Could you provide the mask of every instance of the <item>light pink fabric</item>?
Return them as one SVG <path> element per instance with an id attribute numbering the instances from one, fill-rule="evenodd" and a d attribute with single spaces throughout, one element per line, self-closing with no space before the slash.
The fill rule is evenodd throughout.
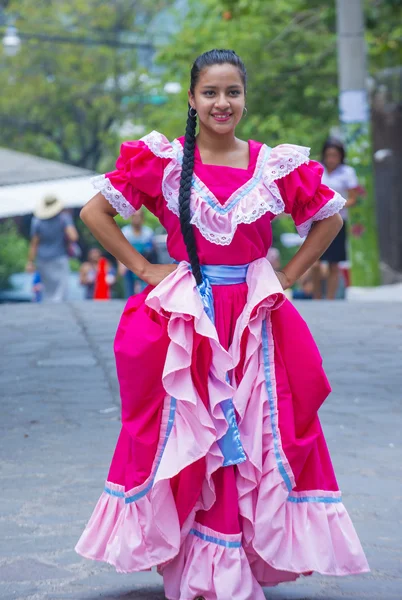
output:
<path id="1" fill-rule="evenodd" d="M 264 600 L 265 596 L 252 571 L 243 548 L 239 547 L 228 548 L 200 538 L 190 533 L 186 538 L 176 559 L 162 570 L 166 597 L 170 600 L 192 600 L 199 595 L 203 595 L 209 600 Z M 218 538 L 223 542 L 241 542 L 241 535 L 223 535 L 196 522 L 193 527 L 203 535 L 213 538 Z"/>

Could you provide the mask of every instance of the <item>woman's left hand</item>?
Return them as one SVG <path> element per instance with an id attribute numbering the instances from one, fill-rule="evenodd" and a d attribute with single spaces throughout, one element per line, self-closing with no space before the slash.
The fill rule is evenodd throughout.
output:
<path id="1" fill-rule="evenodd" d="M 291 285 L 289 280 L 285 273 L 282 271 L 275 271 L 275 273 L 284 291 L 285 290 L 292 286 Z"/>

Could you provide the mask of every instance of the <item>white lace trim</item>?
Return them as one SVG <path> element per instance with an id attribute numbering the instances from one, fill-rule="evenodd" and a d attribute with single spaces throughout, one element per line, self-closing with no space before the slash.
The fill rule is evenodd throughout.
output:
<path id="1" fill-rule="evenodd" d="M 109 179 L 104 175 L 100 175 L 91 179 L 91 182 L 94 188 L 101 192 L 105 198 L 116 210 L 124 219 L 129 219 L 136 211 L 120 192 L 113 187 Z"/>
<path id="2" fill-rule="evenodd" d="M 144 142 L 155 156 L 162 158 L 172 158 L 172 159 L 176 158 L 176 153 L 172 145 L 166 137 L 156 131 L 151 132 L 139 140 Z"/>
<path id="3" fill-rule="evenodd" d="M 270 182 L 283 178 L 300 166 L 309 162 L 310 148 L 291 144 L 282 144 L 275 147 L 272 151 L 267 166 L 266 179 Z"/>
<path id="4" fill-rule="evenodd" d="M 297 231 L 301 237 L 306 237 L 310 230 L 313 222 L 319 221 L 327 218 L 339 212 L 345 205 L 346 201 L 339 193 L 335 192 L 334 197 L 327 203 L 312 217 L 297 227 Z"/>

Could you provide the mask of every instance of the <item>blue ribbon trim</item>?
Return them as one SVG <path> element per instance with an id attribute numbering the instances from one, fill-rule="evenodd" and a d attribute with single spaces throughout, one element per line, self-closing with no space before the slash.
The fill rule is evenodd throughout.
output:
<path id="1" fill-rule="evenodd" d="M 267 323 L 265 318 L 262 325 L 262 342 L 264 366 L 264 370 L 266 386 L 268 398 L 270 419 L 274 444 L 274 453 L 278 468 L 289 492 L 292 490 L 292 485 L 287 472 L 284 466 L 279 448 L 279 434 L 275 417 L 275 402 L 271 376 L 271 369 L 269 357 L 268 337 L 267 330 Z"/>
<path id="2" fill-rule="evenodd" d="M 117 491 L 112 489 L 105 486 L 104 491 L 108 494 L 112 496 L 124 498 L 125 494 L 124 492 Z"/>
<path id="3" fill-rule="evenodd" d="M 226 548 L 241 548 L 241 542 L 228 541 L 218 538 L 204 534 L 197 530 L 193 528 L 190 530 L 190 534 L 194 535 L 199 538 L 205 541 L 210 542 L 222 546 Z"/>
<path id="4" fill-rule="evenodd" d="M 170 406 L 167 429 L 165 435 L 161 451 L 154 470 L 150 479 L 148 483 L 141 491 L 136 494 L 132 496 L 126 497 L 124 492 L 115 491 L 107 487 L 103 488 L 105 492 L 112 496 L 121 497 L 125 497 L 125 502 L 127 504 L 132 503 L 137 501 L 144 496 L 152 489 L 157 472 L 172 429 L 174 421 L 177 402 L 175 398 L 171 397 Z"/>
<path id="5" fill-rule="evenodd" d="M 262 329 L 262 341 L 265 379 L 269 405 L 270 417 L 274 443 L 274 451 L 275 457 L 279 471 L 290 493 L 292 489 L 292 485 L 288 474 L 283 464 L 282 457 L 279 448 L 279 442 L 280 436 L 275 417 L 275 403 L 271 375 L 271 367 L 269 357 L 269 352 L 267 326 L 266 320 L 264 319 Z M 293 496 L 289 495 L 286 501 L 294 503 L 312 503 L 316 502 L 323 503 L 342 503 L 342 497 L 300 496 Z"/>
<path id="6" fill-rule="evenodd" d="M 314 496 L 292 496 L 290 495 L 287 499 L 288 502 L 297 503 L 325 503 L 329 504 L 336 503 L 342 503 L 342 497 L 336 497 Z"/>

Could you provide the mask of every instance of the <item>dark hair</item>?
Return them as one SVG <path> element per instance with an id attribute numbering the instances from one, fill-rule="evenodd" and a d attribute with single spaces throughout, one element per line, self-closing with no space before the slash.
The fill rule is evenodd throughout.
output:
<path id="1" fill-rule="evenodd" d="M 335 149 L 339 152 L 341 159 L 341 164 L 344 164 L 346 156 L 346 151 L 344 145 L 339 140 L 333 139 L 328 139 L 324 144 L 322 149 L 321 156 L 321 162 L 324 163 L 325 155 L 326 151 L 331 148 Z"/>
<path id="2" fill-rule="evenodd" d="M 196 245 L 193 227 L 191 223 L 190 204 L 191 189 L 194 165 L 194 157 L 197 117 L 189 106 L 189 111 L 187 121 L 184 144 L 182 169 L 180 182 L 179 199 L 179 205 L 181 229 L 186 246 L 193 274 L 198 286 L 203 280 Z M 246 93 L 247 79 L 247 72 L 244 64 L 238 55 L 233 50 L 227 50 L 215 49 L 204 53 L 197 58 L 194 63 L 191 70 L 190 92 L 193 94 L 201 73 L 205 68 L 219 64 L 229 64 L 238 68 Z"/>

